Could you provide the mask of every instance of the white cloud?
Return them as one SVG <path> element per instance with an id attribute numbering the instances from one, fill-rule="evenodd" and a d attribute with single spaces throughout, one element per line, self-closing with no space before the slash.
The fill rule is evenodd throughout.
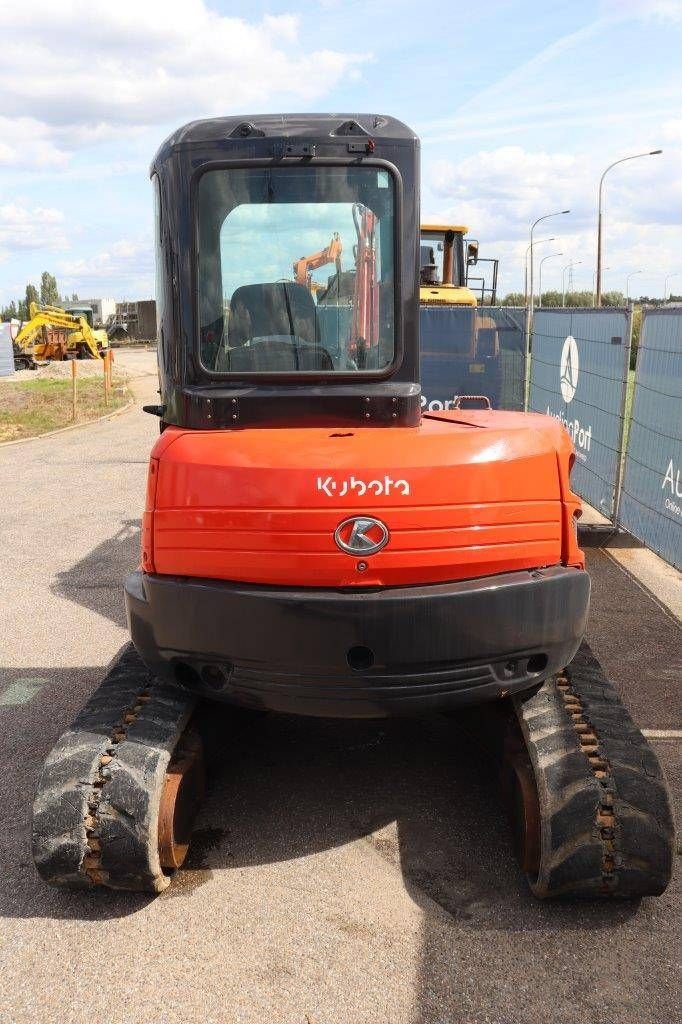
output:
<path id="1" fill-rule="evenodd" d="M 113 288 L 120 299 L 137 299 L 154 295 L 154 271 L 152 246 L 149 238 L 122 238 L 100 251 L 86 257 L 67 260 L 58 263 L 56 273 L 60 288 L 68 292 L 100 294 L 110 292 Z"/>
<path id="2" fill-rule="evenodd" d="M 61 211 L 53 208 L 37 207 L 31 209 L 16 203 L 10 203 L 0 206 L 0 260 L 6 261 L 12 253 L 38 251 L 44 250 L 51 251 L 62 250 L 68 246 L 64 230 L 64 217 Z"/>
<path id="3" fill-rule="evenodd" d="M 531 222 L 548 211 L 570 209 L 572 213 L 547 220 L 536 228 L 535 238 L 556 238 L 537 249 L 537 259 L 559 250 L 566 256 L 545 264 L 545 282 L 548 287 L 560 285 L 560 268 L 572 259 L 582 261 L 574 270 L 575 287 L 591 288 L 594 269 L 597 185 L 604 167 L 623 152 L 599 156 L 525 149 L 520 146 L 505 146 L 481 151 L 457 162 L 437 161 L 425 167 L 424 182 L 423 219 L 469 224 L 471 235 L 481 241 L 481 255 L 500 258 L 500 293 L 523 288 L 524 263 Z M 625 277 L 633 268 L 646 270 L 636 285 L 655 294 L 662 289 L 664 275 L 676 271 L 682 213 L 681 149 L 668 144 L 662 156 L 635 161 L 611 172 L 605 192 L 605 256 L 610 269 L 607 285 L 625 290 Z M 678 123 L 671 123 L 667 137 L 676 138 Z"/>
<path id="4" fill-rule="evenodd" d="M 7 169 L 31 167 L 37 169 L 50 169 L 63 168 L 68 164 L 70 156 L 60 145 L 59 140 L 48 127 L 35 118 L 27 117 L 12 118 L 0 115 L 0 166 Z"/>
<path id="5" fill-rule="evenodd" d="M 674 21 L 682 19 L 682 0 L 603 0 L 602 7 L 605 11 L 617 17 L 629 18 L 631 17 L 643 20 Z"/>
<path id="6" fill-rule="evenodd" d="M 107 135 L 111 130 L 171 123 L 228 111 L 262 109 L 264 105 L 308 103 L 320 98 L 369 59 L 366 54 L 329 49 L 305 50 L 298 45 L 299 19 L 293 15 L 266 16 L 256 23 L 217 14 L 202 0 L 188 0 L 174 5 L 163 0 L 118 0 L 113 4 L 107 0 L 30 0 L 23 4 L 0 6 L 0 31 L 5 38 L 21 39 L 21 45 L 4 47 L 0 71 L 0 109 L 15 122 L 32 118 L 49 138 L 57 139 L 63 149 Z"/>

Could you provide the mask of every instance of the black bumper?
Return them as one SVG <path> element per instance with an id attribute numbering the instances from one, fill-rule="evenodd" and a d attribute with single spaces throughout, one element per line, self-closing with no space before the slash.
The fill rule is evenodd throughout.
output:
<path id="1" fill-rule="evenodd" d="M 488 701 L 532 686 L 569 663 L 585 632 L 591 582 L 585 571 L 557 566 L 542 570 L 516 572 L 462 582 L 364 591 L 279 588 L 181 577 L 132 573 L 125 582 L 126 607 L 133 644 L 151 669 L 213 698 L 288 713 L 352 717 L 423 713 L 462 704 Z"/>

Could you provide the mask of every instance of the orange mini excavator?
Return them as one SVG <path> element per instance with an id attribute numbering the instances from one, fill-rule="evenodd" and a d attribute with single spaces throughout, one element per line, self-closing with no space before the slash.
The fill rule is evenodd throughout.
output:
<path id="1" fill-rule="evenodd" d="M 581 503 L 571 489 L 572 445 L 563 427 L 550 417 L 464 408 L 421 414 L 419 373 L 419 143 L 411 129 L 387 116 L 280 115 L 198 121 L 181 128 L 162 145 L 151 166 L 155 199 L 161 403 L 146 410 L 160 416 L 161 435 L 151 454 L 143 522 L 141 566 L 124 583 L 132 642 L 48 757 L 35 800 L 33 852 L 42 877 L 57 885 L 161 891 L 184 860 L 202 781 L 200 744 L 190 720 L 199 699 L 302 715 L 356 717 L 437 713 L 476 703 L 505 711 L 509 723 L 504 755 L 522 865 L 534 894 L 598 897 L 662 893 L 671 873 L 673 830 L 667 791 L 656 758 L 583 643 L 591 587 L 576 536 Z M 347 328 L 331 330 L 306 285 L 291 280 L 291 251 L 306 251 L 320 234 L 344 240 L 343 251 L 355 253 Z"/>
<path id="2" fill-rule="evenodd" d="M 294 282 L 307 286 L 309 290 L 314 291 L 323 286 L 313 281 L 312 275 L 314 271 L 329 264 L 335 264 L 337 274 L 341 272 L 342 245 L 337 231 L 324 249 L 310 255 L 301 257 L 293 263 Z"/>

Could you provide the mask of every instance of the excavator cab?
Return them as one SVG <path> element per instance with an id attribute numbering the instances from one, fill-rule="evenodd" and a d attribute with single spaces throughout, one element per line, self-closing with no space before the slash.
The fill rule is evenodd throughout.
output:
<path id="1" fill-rule="evenodd" d="M 575 528 L 581 505 L 569 482 L 574 453 L 567 431 L 552 417 L 475 409 L 420 414 L 419 360 L 419 149 L 417 137 L 401 122 L 375 115 L 283 115 L 198 121 L 179 130 L 162 145 L 151 166 L 155 198 L 161 402 L 154 408 L 163 429 L 150 455 L 139 567 L 124 582 L 132 643 L 47 758 L 34 808 L 34 859 L 43 877 L 57 885 L 161 891 L 186 855 L 191 818 L 201 794 L 201 759 L 190 721 L 197 701 L 212 700 L 270 712 L 352 718 L 424 714 L 491 702 L 504 712 L 512 741 L 505 748 L 524 870 L 536 895 L 617 895 L 663 891 L 670 873 L 671 829 L 651 856 L 640 849 L 642 800 L 657 789 L 659 833 L 667 827 L 654 757 L 631 788 L 638 815 L 620 811 L 615 764 L 624 744 L 609 745 L 623 713 L 587 648 L 570 667 L 585 632 L 590 586 Z M 309 252 L 338 233 L 343 255 L 344 294 L 321 305 L 292 273 L 292 253 Z M 627 725 L 628 749 L 644 765 L 643 738 Z M 625 871 L 613 856 L 613 831 L 631 859 Z"/>
<path id="2" fill-rule="evenodd" d="M 237 118 L 191 124 L 165 142 L 151 166 L 156 203 L 162 424 L 194 428 L 315 423 L 405 425 L 419 422 L 415 193 L 418 189 L 418 141 L 407 128 L 388 118 L 345 119 L 323 116 L 246 121 Z M 338 278 L 352 277 L 335 300 L 332 288 L 319 306 L 307 282 L 306 257 L 292 265 L 292 253 L 315 250 L 319 236 L 330 238 Z M 320 252 L 308 259 L 322 263 L 329 254 Z"/>
<path id="3" fill-rule="evenodd" d="M 467 267 L 470 254 L 468 246 L 465 254 L 464 238 L 468 231 L 467 226 L 455 225 L 429 224 L 421 226 L 420 239 L 420 302 L 424 305 L 439 305 L 476 306 L 476 299 L 473 293 L 467 286 Z"/>

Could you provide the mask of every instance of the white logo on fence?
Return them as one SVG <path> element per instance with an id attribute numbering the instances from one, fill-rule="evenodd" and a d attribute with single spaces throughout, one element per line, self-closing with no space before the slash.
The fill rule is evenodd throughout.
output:
<path id="1" fill-rule="evenodd" d="M 577 344 L 573 336 L 569 335 L 565 340 L 561 353 L 560 368 L 560 385 L 562 397 L 566 403 L 570 403 L 575 395 L 578 381 L 579 367 L 579 357 Z"/>

